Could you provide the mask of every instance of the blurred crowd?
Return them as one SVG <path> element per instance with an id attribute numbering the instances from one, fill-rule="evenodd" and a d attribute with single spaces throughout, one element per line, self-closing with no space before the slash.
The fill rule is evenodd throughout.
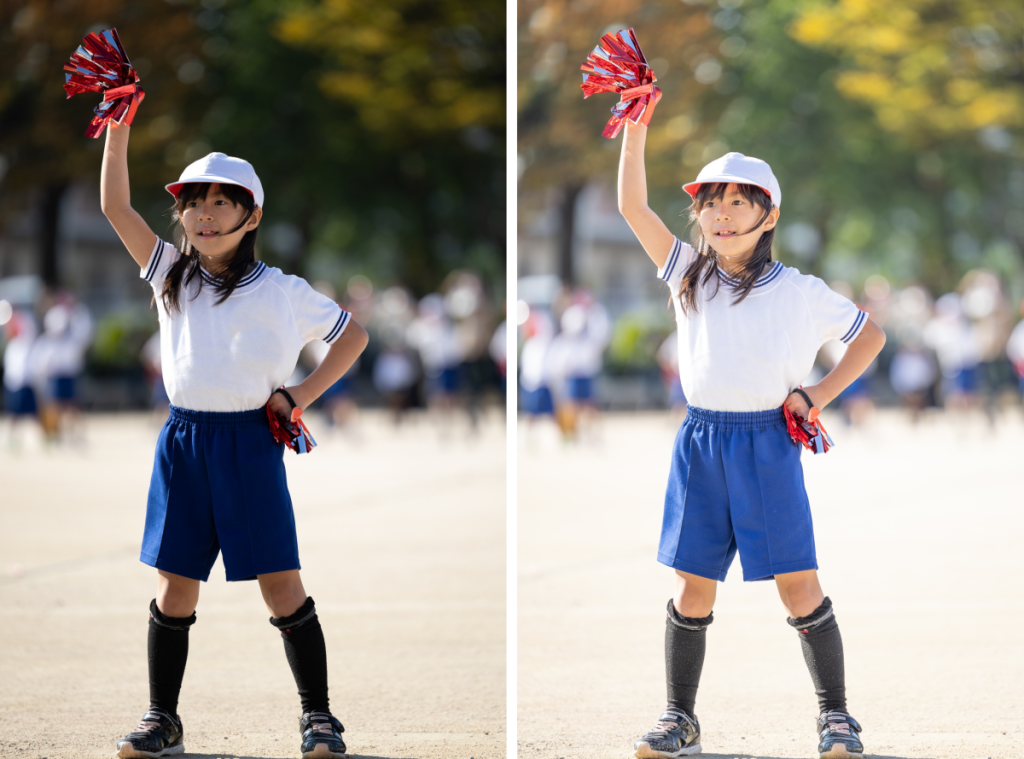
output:
<path id="1" fill-rule="evenodd" d="M 859 304 L 887 333 L 888 341 L 881 356 L 832 404 L 849 424 L 865 422 L 879 405 L 904 407 L 914 422 L 924 413 L 945 410 L 960 413 L 984 413 L 992 422 L 1005 406 L 1021 403 L 1024 394 L 1024 302 L 1012 301 L 1001 278 L 986 269 L 969 271 L 954 290 L 936 296 L 920 283 L 895 287 L 882 275 L 869 276 L 859 294 L 843 281 L 832 281 L 830 287 Z M 560 288 L 553 297 L 519 301 L 516 314 L 519 327 L 519 411 L 531 423 L 550 418 L 566 438 L 574 438 L 600 408 L 670 407 L 678 420 L 685 414 L 686 403 L 678 373 L 678 347 L 670 310 L 652 322 L 627 312 L 611 319 L 606 308 L 586 288 Z M 646 396 L 648 403 L 622 403 L 627 377 L 659 376 L 661 387 Z M 803 384 L 816 383 L 840 360 L 847 346 L 832 340 L 821 349 L 813 373 Z M 614 346 L 637 345 L 637 349 L 616 353 Z"/>
<path id="2" fill-rule="evenodd" d="M 401 424 L 410 410 L 424 407 L 443 432 L 456 423 L 475 431 L 485 405 L 504 405 L 505 381 L 505 325 L 475 271 L 456 270 L 445 279 L 438 291 L 417 299 L 405 285 L 391 285 L 379 290 L 366 276 L 351 276 L 340 294 L 329 281 L 314 282 L 314 287 L 349 311 L 371 334 L 371 344 L 359 361 L 315 403 L 329 426 L 354 426 L 360 405 L 385 406 L 395 424 Z M 52 292 L 41 287 L 31 300 L 0 299 L 0 354 L 2 358 L 4 427 L 8 444 L 17 448 L 24 427 L 37 424 L 48 442 L 82 442 L 81 409 L 144 408 L 146 398 L 158 419 L 166 415 L 169 402 L 163 385 L 160 360 L 160 337 L 153 309 L 143 312 L 142 321 L 124 312 L 110 312 L 95 324 L 88 308 L 69 290 Z M 319 365 L 326 355 L 328 345 L 315 340 L 305 347 L 288 385 L 299 382 Z"/>

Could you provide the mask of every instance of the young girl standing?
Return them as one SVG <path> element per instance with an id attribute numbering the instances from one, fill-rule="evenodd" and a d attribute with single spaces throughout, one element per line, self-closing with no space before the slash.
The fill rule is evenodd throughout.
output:
<path id="1" fill-rule="evenodd" d="M 670 289 L 677 320 L 680 378 L 690 408 L 674 444 L 658 559 L 676 570 L 676 590 L 667 607 L 666 640 L 667 707 L 652 730 L 634 743 L 637 759 L 700 754 L 700 730 L 694 706 L 717 589 L 738 549 L 745 581 L 774 579 L 791 625 L 797 630 L 819 702 L 819 757 L 861 757 L 860 725 L 847 713 L 842 642 L 830 599 L 824 596 L 818 578 L 810 510 L 803 480 L 799 449 L 788 436 L 783 407 L 806 419 L 812 407 L 823 408 L 868 367 L 885 342 L 884 333 L 858 308 L 817 279 L 770 260 L 782 193 L 768 163 L 733 152 L 703 167 L 696 180 L 683 187 L 693 198 L 690 217 L 696 224 L 694 247 L 676 238 L 648 206 L 644 158 L 646 127 L 627 122 L 619 169 L 619 208 Z M 849 345 L 844 357 L 820 383 L 799 389 L 799 383 L 808 376 L 820 346 L 832 338 Z"/>
<path id="2" fill-rule="evenodd" d="M 254 249 L 264 201 L 262 186 L 250 163 L 215 152 L 187 167 L 178 181 L 166 186 L 174 198 L 179 246 L 160 240 L 131 206 L 126 155 L 130 126 L 108 127 L 101 182 L 102 209 L 153 289 L 160 322 L 162 374 L 172 408 L 159 438 L 148 501 L 141 559 L 158 570 L 157 596 L 150 604 L 148 643 L 150 707 L 135 730 L 117 743 L 118 757 L 155 757 L 184 753 L 183 727 L 176 710 L 201 581 L 206 581 L 218 553 L 222 551 L 227 581 L 257 579 L 274 627 L 280 631 L 301 700 L 302 757 L 344 757 L 343 727 L 329 710 L 325 642 L 312 598 L 307 596 L 300 577 L 295 522 L 283 464 L 283 446 L 272 438 L 264 405 L 283 419 L 293 418 L 343 375 L 367 345 L 367 334 L 344 310 L 303 281 L 255 260 Z M 331 346 L 322 364 L 303 383 L 281 390 L 305 343 L 318 338 Z"/>

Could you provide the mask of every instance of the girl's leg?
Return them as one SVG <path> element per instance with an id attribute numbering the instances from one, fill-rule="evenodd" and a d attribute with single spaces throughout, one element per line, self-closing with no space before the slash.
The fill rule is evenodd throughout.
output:
<path id="1" fill-rule="evenodd" d="M 290 570 L 257 576 L 267 609 L 273 615 L 270 620 L 273 626 L 280 630 L 287 658 L 295 679 L 304 714 L 319 713 L 330 714 L 329 707 L 326 650 L 323 633 L 316 613 L 313 598 L 306 596 L 298 570 Z"/>
<path id="2" fill-rule="evenodd" d="M 187 660 L 189 629 L 196 619 L 194 612 L 198 602 L 200 581 L 159 570 L 157 597 L 151 602 L 148 641 L 149 676 L 151 709 L 158 709 L 173 717 L 177 715 L 178 699 Z"/>
<path id="3" fill-rule="evenodd" d="M 821 714 L 831 711 L 846 712 L 844 653 L 840 632 L 832 608 L 831 600 L 823 595 L 815 569 L 799 572 L 776 575 L 776 582 L 782 601 L 790 615 L 788 623 L 798 631 L 805 660 L 812 678 Z"/>
<path id="4" fill-rule="evenodd" d="M 717 581 L 676 570 L 676 594 L 668 606 L 666 623 L 665 646 L 668 710 L 684 713 L 694 718 L 695 700 L 704 661 L 706 646 L 706 628 L 712 621 L 712 611 L 717 591 Z"/>

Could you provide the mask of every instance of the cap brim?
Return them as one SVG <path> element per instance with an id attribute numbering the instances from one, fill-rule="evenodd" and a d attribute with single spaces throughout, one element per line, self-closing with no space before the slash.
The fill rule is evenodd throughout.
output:
<path id="1" fill-rule="evenodd" d="M 245 185 L 231 179 L 214 175 L 202 175 L 198 177 L 191 178 L 187 181 L 181 181 L 172 183 L 165 185 L 165 189 L 176 198 L 177 198 L 182 186 L 192 183 L 211 183 L 228 184 L 238 186 L 250 193 L 255 198 L 255 194 L 253 190 Z"/>
<path id="2" fill-rule="evenodd" d="M 704 184 L 717 183 L 725 183 L 748 184 L 758 187 L 771 197 L 771 191 L 767 188 L 759 184 L 752 182 L 748 179 L 729 175 L 718 175 L 718 176 L 685 184 L 682 187 L 691 197 L 695 199 L 700 186 Z"/>

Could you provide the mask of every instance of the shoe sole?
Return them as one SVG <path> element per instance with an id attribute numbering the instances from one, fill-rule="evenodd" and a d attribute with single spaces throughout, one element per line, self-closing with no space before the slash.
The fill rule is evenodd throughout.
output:
<path id="1" fill-rule="evenodd" d="M 864 759 L 864 753 L 852 753 L 843 744 L 835 744 L 830 750 L 819 754 L 819 759 Z"/>
<path id="2" fill-rule="evenodd" d="M 156 753 L 143 751 L 136 749 L 129 743 L 124 743 L 114 755 L 116 759 L 156 759 L 159 757 L 181 754 L 185 752 L 184 744 L 182 743 L 173 746 Z"/>
<path id="3" fill-rule="evenodd" d="M 348 753 L 340 753 L 332 752 L 325 743 L 318 743 L 312 751 L 303 752 L 302 759 L 347 759 Z"/>
<path id="4" fill-rule="evenodd" d="M 660 751 L 651 748 L 649 743 L 645 742 L 641 742 L 636 748 L 634 755 L 636 759 L 675 759 L 678 757 L 696 755 L 701 753 L 702 749 L 700 742 L 673 753 Z"/>

